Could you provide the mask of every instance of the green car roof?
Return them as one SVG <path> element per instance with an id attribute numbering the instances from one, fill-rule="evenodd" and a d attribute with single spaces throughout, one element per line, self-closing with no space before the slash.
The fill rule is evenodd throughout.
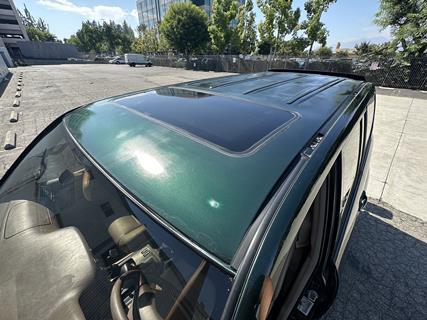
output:
<path id="1" fill-rule="evenodd" d="M 287 72 L 267 72 L 206 80 L 159 88 L 101 101 L 76 110 L 67 115 L 64 120 L 69 131 L 82 147 L 113 177 L 143 203 L 151 208 L 160 217 L 193 241 L 225 262 L 230 263 L 247 230 L 262 208 L 264 202 L 286 169 L 322 125 L 347 98 L 351 97 L 362 81 L 338 77 Z"/>

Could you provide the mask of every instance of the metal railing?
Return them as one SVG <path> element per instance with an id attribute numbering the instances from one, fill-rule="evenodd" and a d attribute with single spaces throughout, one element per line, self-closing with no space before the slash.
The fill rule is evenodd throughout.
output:
<path id="1" fill-rule="evenodd" d="M 178 68 L 184 68 L 194 70 L 238 73 L 261 72 L 271 69 L 304 69 L 320 71 L 347 73 L 352 73 L 362 75 L 375 85 L 380 86 L 421 90 L 427 90 L 427 57 L 413 60 L 404 63 L 396 59 L 388 59 L 380 57 L 338 58 L 325 59 L 317 58 L 311 58 L 306 67 L 307 60 L 302 57 L 278 57 L 271 59 L 267 56 L 246 56 L 224 55 L 213 55 L 193 56 L 188 59 L 176 56 L 163 56 L 155 55 L 150 57 L 153 65 Z"/>

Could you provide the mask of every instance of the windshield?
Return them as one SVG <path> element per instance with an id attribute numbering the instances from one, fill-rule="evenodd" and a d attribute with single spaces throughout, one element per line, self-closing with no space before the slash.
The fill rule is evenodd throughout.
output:
<path id="1" fill-rule="evenodd" d="M 87 159 L 70 138 L 61 123 L 36 144 L 3 183 L 0 192 L 0 227 L 3 220 L 5 237 L 0 244 L 0 254 L 3 258 L 10 251 L 21 253 L 8 255 L 8 261 L 0 262 L 0 282 L 4 284 L 5 277 L 17 279 L 26 271 L 31 279 L 26 285 L 11 284 L 14 297 L 38 295 L 44 292 L 32 308 L 18 299 L 12 301 L 18 315 L 29 311 L 37 319 L 37 310 L 43 310 L 43 318 L 48 318 L 46 313 L 69 312 L 74 308 L 72 303 L 66 307 L 57 307 L 68 303 L 74 296 L 86 319 L 112 319 L 116 313 L 136 319 L 219 319 L 227 298 L 232 279 L 229 275 L 207 261 L 161 226 L 122 193 Z M 41 278 L 46 281 L 31 280 Z"/>

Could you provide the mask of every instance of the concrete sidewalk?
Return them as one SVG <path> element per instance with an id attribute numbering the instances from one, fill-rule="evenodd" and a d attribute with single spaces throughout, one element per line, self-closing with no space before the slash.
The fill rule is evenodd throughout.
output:
<path id="1" fill-rule="evenodd" d="M 427 210 L 426 206 L 427 198 L 427 100 L 413 98 L 382 95 L 377 95 L 377 103 L 374 133 L 374 147 L 371 162 L 370 178 L 367 192 L 369 196 L 391 205 L 395 208 L 427 222 Z"/>

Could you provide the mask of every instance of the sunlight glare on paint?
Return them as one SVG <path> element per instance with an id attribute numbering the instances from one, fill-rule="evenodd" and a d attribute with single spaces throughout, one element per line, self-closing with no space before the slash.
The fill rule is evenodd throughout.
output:
<path id="1" fill-rule="evenodd" d="M 220 203 L 217 201 L 213 199 L 210 199 L 208 202 L 211 207 L 216 209 L 220 207 Z"/>
<path id="2" fill-rule="evenodd" d="M 160 162 L 154 157 L 144 152 L 137 151 L 135 154 L 137 160 L 140 166 L 148 173 L 154 175 L 159 175 L 163 173 L 164 173 L 164 168 Z"/>

